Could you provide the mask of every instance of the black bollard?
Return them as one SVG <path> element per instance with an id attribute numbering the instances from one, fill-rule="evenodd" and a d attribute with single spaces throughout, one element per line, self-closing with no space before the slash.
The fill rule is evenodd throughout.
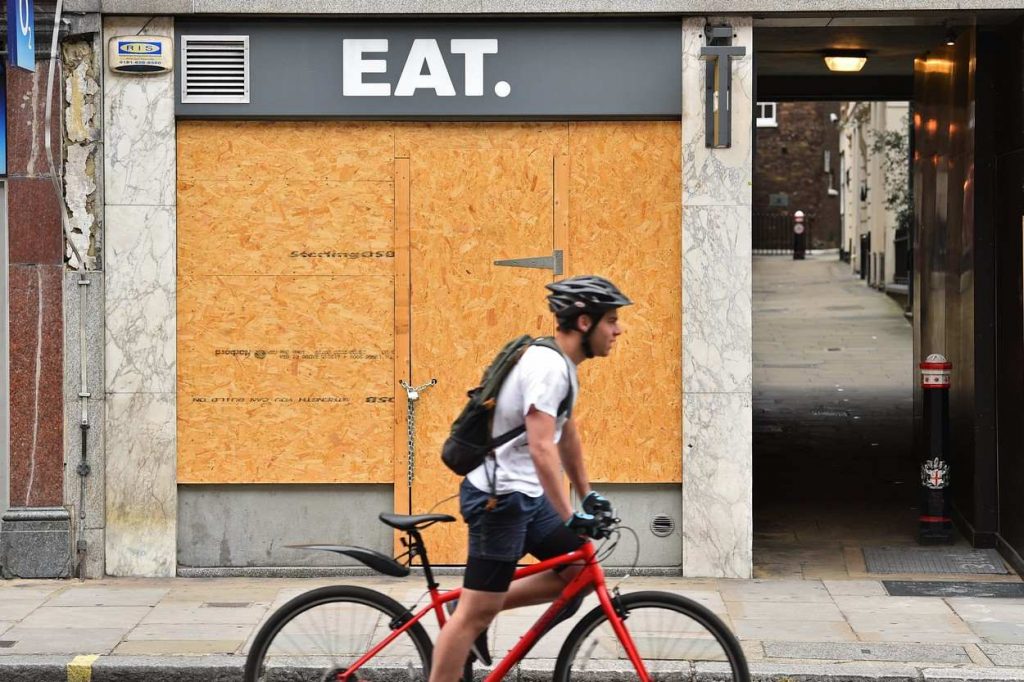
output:
<path id="1" fill-rule="evenodd" d="M 923 394 L 926 440 L 925 459 L 921 468 L 922 499 L 919 521 L 918 544 L 949 544 L 953 542 L 953 532 L 951 515 L 949 451 L 949 399 L 951 364 L 942 354 L 931 354 L 920 365 Z"/>

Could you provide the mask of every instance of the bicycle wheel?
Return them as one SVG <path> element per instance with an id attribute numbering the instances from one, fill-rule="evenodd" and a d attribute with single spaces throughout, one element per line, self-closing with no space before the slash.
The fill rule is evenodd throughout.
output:
<path id="1" fill-rule="evenodd" d="M 332 682 L 354 662 L 404 622 L 408 612 L 401 604 L 380 592 L 355 586 L 331 586 L 310 591 L 294 598 L 274 613 L 255 637 L 247 657 L 244 678 L 245 682 Z M 353 680 L 404 680 L 424 682 L 428 679 L 432 650 L 430 638 L 420 623 L 415 623 L 390 643 L 355 673 Z"/>
<path id="2" fill-rule="evenodd" d="M 652 680 L 689 680 L 698 669 L 714 672 L 714 679 L 749 682 L 750 676 L 744 654 L 737 640 L 722 621 L 705 607 L 687 598 L 669 593 L 649 591 L 622 595 L 618 600 L 624 619 L 624 624 Z M 635 670 L 603 610 L 598 606 L 586 615 L 568 635 L 556 662 L 554 680 L 561 682 L 608 675 L 617 680 L 635 679 Z"/>

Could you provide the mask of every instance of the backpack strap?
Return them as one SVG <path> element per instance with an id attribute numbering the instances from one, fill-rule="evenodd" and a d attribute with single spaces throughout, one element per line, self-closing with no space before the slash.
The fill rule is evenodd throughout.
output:
<path id="1" fill-rule="evenodd" d="M 571 369 L 568 364 L 570 360 L 562 351 L 555 341 L 553 337 L 539 337 L 533 341 L 531 345 L 543 346 L 559 353 L 567 363 L 568 377 L 568 388 L 567 395 L 559 405 L 556 416 L 571 415 L 574 393 L 571 377 Z M 525 424 L 491 439 L 491 446 L 492 450 L 505 444 L 525 433 L 526 429 Z"/>

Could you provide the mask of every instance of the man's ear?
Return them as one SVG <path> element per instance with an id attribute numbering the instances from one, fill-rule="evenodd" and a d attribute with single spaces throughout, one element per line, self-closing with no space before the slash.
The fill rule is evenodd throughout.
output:
<path id="1" fill-rule="evenodd" d="M 583 333 L 587 332 L 593 324 L 593 320 L 589 314 L 583 313 L 576 318 L 576 329 Z"/>

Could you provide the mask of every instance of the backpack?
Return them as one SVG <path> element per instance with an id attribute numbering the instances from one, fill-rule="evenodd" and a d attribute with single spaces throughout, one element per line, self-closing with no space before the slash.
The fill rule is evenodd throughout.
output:
<path id="1" fill-rule="evenodd" d="M 564 355 L 552 337 L 540 337 L 535 339 L 528 335 L 522 335 L 508 342 L 495 357 L 485 371 L 479 385 L 467 391 L 469 399 L 460 414 L 453 422 L 450 433 L 442 448 L 442 461 L 456 474 L 464 476 L 480 465 L 498 447 L 525 433 L 525 424 L 492 439 L 491 434 L 494 411 L 499 391 L 509 373 L 529 346 L 537 345 L 548 347 Z M 558 415 L 566 414 L 572 403 L 573 391 L 571 381 L 568 394 L 559 406 Z"/>

